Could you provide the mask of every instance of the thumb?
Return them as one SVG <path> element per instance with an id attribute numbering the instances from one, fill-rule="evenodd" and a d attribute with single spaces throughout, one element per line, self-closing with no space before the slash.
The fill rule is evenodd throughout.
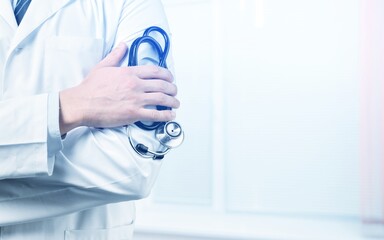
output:
<path id="1" fill-rule="evenodd" d="M 110 52 L 107 56 L 96 65 L 96 68 L 109 67 L 111 67 L 118 66 L 121 60 L 125 55 L 125 52 L 126 54 L 128 48 L 124 42 L 120 42 L 117 47 Z"/>

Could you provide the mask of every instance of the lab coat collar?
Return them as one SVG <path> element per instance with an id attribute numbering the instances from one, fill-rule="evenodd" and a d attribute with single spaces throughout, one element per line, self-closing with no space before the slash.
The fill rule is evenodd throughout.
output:
<path id="1" fill-rule="evenodd" d="M 17 25 L 13 11 L 12 2 L 8 0 L 0 0 L 0 17 L 1 17 L 9 24 L 12 29 L 16 29 L 17 27 Z"/>
<path id="2" fill-rule="evenodd" d="M 30 4 L 29 8 L 20 24 L 15 33 L 14 39 L 13 39 L 11 48 L 15 48 L 30 34 L 34 31 L 39 28 L 40 25 L 62 8 L 75 0 L 33 0 Z M 7 15 L 8 21 L 12 22 L 16 24 L 15 18 L 13 14 L 13 10 L 7 10 Z M 10 5 L 6 8 L 12 8 L 10 1 L 0 0 L 0 2 L 7 2 L 7 4 L 0 5 L 0 10 L 2 5 Z M 13 18 L 12 21 L 8 18 Z M 8 16 L 10 13 L 12 16 Z"/>

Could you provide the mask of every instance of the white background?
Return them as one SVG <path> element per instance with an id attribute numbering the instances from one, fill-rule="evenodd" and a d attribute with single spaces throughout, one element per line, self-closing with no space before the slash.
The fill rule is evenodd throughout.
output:
<path id="1" fill-rule="evenodd" d="M 173 35 L 172 47 L 176 65 L 176 75 L 182 107 L 178 112 L 178 121 L 183 125 L 186 135 L 185 143 L 178 149 L 173 150 L 164 161 L 162 170 L 151 197 L 138 203 L 136 239 L 178 239 L 360 239 L 360 174 L 359 166 L 360 97 L 359 36 L 360 11 L 359 0 L 163 0 Z"/>

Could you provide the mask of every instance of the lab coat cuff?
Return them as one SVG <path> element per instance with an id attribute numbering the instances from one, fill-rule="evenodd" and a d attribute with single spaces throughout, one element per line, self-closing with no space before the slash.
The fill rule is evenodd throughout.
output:
<path id="1" fill-rule="evenodd" d="M 50 93 L 48 96 L 48 111 L 47 118 L 48 126 L 47 143 L 48 159 L 49 157 L 48 164 L 49 169 L 53 168 L 53 159 L 56 153 L 62 150 L 63 146 L 62 139 L 60 131 L 59 118 L 59 94 L 57 93 Z"/>

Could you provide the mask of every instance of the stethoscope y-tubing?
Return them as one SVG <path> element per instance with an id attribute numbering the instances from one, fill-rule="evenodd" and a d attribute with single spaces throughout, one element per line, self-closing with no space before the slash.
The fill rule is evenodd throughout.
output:
<path id="1" fill-rule="evenodd" d="M 158 66 L 165 68 L 167 68 L 166 60 L 168 55 L 170 45 L 169 41 L 169 37 L 167 33 L 161 28 L 156 26 L 148 27 L 144 32 L 142 36 L 135 39 L 130 48 L 129 55 L 128 66 L 138 66 L 138 52 L 141 44 L 146 43 L 150 45 L 157 54 L 159 59 Z M 146 124 L 142 122 L 138 121 L 139 122 L 135 122 L 135 125 L 142 129 L 147 130 L 154 130 L 162 124 L 162 122 L 154 122 L 151 124 Z M 156 32 L 161 34 L 164 40 L 164 50 L 161 46 L 157 40 L 150 35 L 151 32 Z M 169 110 L 172 108 L 161 106 L 156 106 L 156 110 Z"/>

